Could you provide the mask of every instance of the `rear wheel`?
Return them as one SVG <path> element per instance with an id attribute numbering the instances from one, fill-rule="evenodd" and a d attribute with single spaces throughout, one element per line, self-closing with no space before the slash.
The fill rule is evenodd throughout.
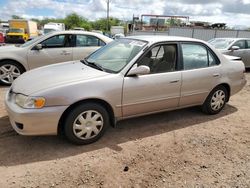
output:
<path id="1" fill-rule="evenodd" d="M 109 117 L 107 112 L 105 108 L 102 106 L 98 104 L 94 103 L 84 103 L 76 107 L 71 111 L 70 111 L 65 120 L 64 125 L 64 132 L 67 139 L 71 142 L 78 145 L 89 144 L 96 141 L 100 138 L 101 138 L 105 131 L 105 130 L 109 124 Z"/>
<path id="2" fill-rule="evenodd" d="M 0 83 L 6 85 L 11 85 L 16 78 L 18 77 L 25 71 L 22 66 L 21 67 L 18 63 L 11 61 L 4 61 L 0 62 Z"/>
<path id="3" fill-rule="evenodd" d="M 220 112 L 224 107 L 228 98 L 228 93 L 227 89 L 223 86 L 217 86 L 217 87 L 213 89 L 202 106 L 203 113 L 204 112 L 208 114 L 216 114 Z"/>

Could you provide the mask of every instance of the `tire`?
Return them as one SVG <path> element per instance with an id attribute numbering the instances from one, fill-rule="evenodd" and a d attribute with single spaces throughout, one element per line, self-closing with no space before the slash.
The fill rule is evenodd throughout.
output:
<path id="1" fill-rule="evenodd" d="M 102 106 L 98 104 L 94 103 L 84 103 L 77 106 L 71 111 L 70 111 L 66 117 L 64 122 L 63 123 L 64 129 L 64 133 L 68 141 L 74 144 L 81 145 L 89 144 L 94 142 L 101 138 L 103 135 L 106 129 L 109 125 L 110 124 L 109 117 L 107 110 Z"/>
<path id="2" fill-rule="evenodd" d="M 20 76 L 21 74 L 25 72 L 24 68 L 19 64 L 13 61 L 8 60 L 0 62 L 0 84 L 6 85 L 10 86 L 16 78 Z"/>
<path id="3" fill-rule="evenodd" d="M 218 86 L 212 90 L 206 99 L 202 106 L 202 111 L 207 114 L 213 115 L 219 113 L 224 107 L 226 103 L 229 96 L 228 97 L 228 92 L 226 88 L 225 87 L 221 85 L 222 86 Z"/>

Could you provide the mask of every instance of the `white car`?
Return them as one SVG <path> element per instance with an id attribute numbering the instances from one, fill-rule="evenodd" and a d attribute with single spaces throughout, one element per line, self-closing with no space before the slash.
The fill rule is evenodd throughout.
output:
<path id="1" fill-rule="evenodd" d="M 14 80 L 23 73 L 28 70 L 43 66 L 61 62 L 83 59 L 102 46 L 103 46 L 112 41 L 112 39 L 100 34 L 91 32 L 83 31 L 61 31 L 57 32 L 53 32 L 43 36 L 38 37 L 20 46 L 8 46 L 0 48 L 0 84 L 11 85 Z"/>

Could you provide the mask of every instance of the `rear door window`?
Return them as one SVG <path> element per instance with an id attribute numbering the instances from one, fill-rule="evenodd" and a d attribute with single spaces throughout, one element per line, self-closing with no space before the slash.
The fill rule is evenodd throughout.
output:
<path id="1" fill-rule="evenodd" d="M 189 70 L 194 69 L 205 68 L 211 66 L 213 66 L 219 64 L 219 63 L 217 59 L 205 46 L 198 44 L 181 44 L 183 60 L 183 66 L 184 70 Z"/>
<path id="2" fill-rule="evenodd" d="M 87 46 L 92 47 L 103 46 L 106 44 L 103 41 L 98 38 L 94 36 L 86 35 L 76 35 L 76 47 L 89 47 Z"/>
<path id="3" fill-rule="evenodd" d="M 250 49 L 250 40 L 245 41 L 247 42 L 247 44 L 246 48 Z"/>

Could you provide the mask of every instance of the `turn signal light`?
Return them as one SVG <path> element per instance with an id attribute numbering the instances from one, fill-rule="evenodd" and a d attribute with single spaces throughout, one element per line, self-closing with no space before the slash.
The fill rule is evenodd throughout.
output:
<path id="1" fill-rule="evenodd" d="M 34 104 L 36 108 L 40 108 L 44 107 L 45 103 L 45 99 L 43 98 L 38 98 L 34 100 Z"/>

